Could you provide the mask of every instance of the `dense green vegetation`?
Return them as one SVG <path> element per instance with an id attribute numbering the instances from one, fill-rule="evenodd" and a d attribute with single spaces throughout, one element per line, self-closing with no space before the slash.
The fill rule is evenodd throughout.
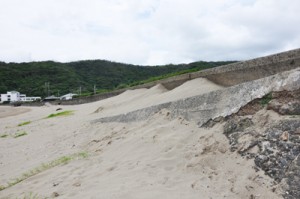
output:
<path id="1" fill-rule="evenodd" d="M 5 93 L 8 91 L 15 90 L 28 95 L 29 96 L 47 96 L 48 94 L 45 83 L 49 81 L 49 95 L 61 95 L 72 92 L 73 93 L 79 93 L 80 88 L 82 93 L 88 93 L 93 92 L 95 84 L 97 92 L 101 92 L 135 85 L 163 78 L 188 72 L 200 70 L 227 64 L 233 62 L 196 62 L 188 64 L 157 66 L 139 66 L 119 63 L 101 60 L 89 60 L 85 61 L 82 61 L 66 63 L 62 63 L 50 61 L 23 63 L 8 63 L 0 62 L 0 93 Z"/>

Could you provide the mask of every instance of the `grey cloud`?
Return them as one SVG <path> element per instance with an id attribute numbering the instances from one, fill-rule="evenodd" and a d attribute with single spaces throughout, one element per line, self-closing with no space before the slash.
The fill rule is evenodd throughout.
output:
<path id="1" fill-rule="evenodd" d="M 247 0 L 243 1 L 233 0 L 221 1 L 199 0 L 103 0 L 46 0 L 42 1 L 36 0 L 5 0 L 0 2 L 0 60 L 9 61 L 51 60 L 62 61 L 71 61 L 83 59 L 105 59 L 136 64 L 157 64 L 178 63 L 202 60 L 242 60 L 299 47 L 300 43 L 300 29 L 298 25 L 300 21 L 300 14 L 297 10 L 300 6 L 300 2 L 296 0 L 285 1 L 281 0 Z"/>

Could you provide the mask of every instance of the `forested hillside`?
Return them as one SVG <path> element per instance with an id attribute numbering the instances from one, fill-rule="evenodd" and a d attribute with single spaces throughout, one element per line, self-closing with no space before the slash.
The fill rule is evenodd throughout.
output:
<path id="1" fill-rule="evenodd" d="M 71 92 L 78 93 L 80 88 L 81 88 L 82 93 L 92 92 L 95 84 L 98 92 L 139 84 L 142 81 L 155 77 L 178 74 L 191 71 L 195 71 L 227 64 L 233 62 L 196 62 L 188 64 L 157 66 L 141 66 L 125 64 L 101 60 L 90 60 L 86 61 L 82 61 L 66 63 L 62 63 L 50 61 L 22 63 L 8 63 L 0 62 L 0 93 L 5 93 L 11 90 L 16 90 L 29 96 L 46 96 L 47 94 L 45 83 L 49 82 L 50 94 L 57 95 L 62 95 Z"/>

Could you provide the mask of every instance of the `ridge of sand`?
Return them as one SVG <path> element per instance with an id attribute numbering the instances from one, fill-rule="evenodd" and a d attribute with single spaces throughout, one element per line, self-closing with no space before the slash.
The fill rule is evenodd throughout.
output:
<path id="1" fill-rule="evenodd" d="M 167 92 L 160 96 L 159 101 L 159 103 L 163 103 L 171 101 L 175 101 L 181 99 L 199 95 L 213 91 L 223 89 L 224 87 L 218 85 L 204 78 L 198 78 L 186 82 L 178 87 L 174 88 L 174 89 Z"/>
<path id="2" fill-rule="evenodd" d="M 117 96 L 108 99 L 98 103 L 98 109 L 91 111 L 97 113 L 103 117 L 121 114 L 155 105 L 164 103 L 202 94 L 221 89 L 223 89 L 223 87 L 215 84 L 212 82 L 204 78 L 198 78 L 189 81 L 174 89 L 169 91 L 160 84 L 157 85 L 148 89 L 144 89 L 130 90 L 123 93 Z"/>

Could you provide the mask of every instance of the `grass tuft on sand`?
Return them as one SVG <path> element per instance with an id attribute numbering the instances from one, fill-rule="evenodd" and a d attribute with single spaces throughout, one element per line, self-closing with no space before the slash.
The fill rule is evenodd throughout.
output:
<path id="1" fill-rule="evenodd" d="M 62 116 L 67 116 L 72 115 L 74 111 L 70 110 L 65 111 L 61 112 L 48 115 L 46 118 L 50 118 Z"/>
<path id="2" fill-rule="evenodd" d="M 42 198 L 37 195 L 38 194 L 33 194 L 31 191 L 29 194 L 26 194 L 22 197 L 19 199 L 40 199 Z"/>
<path id="3" fill-rule="evenodd" d="M 27 132 L 23 131 L 21 132 L 17 132 L 14 136 L 14 138 L 16 138 L 27 135 Z"/>
<path id="4" fill-rule="evenodd" d="M 27 125 L 31 123 L 31 121 L 28 121 L 18 124 L 19 128 L 21 126 Z"/>
<path id="5" fill-rule="evenodd" d="M 2 134 L 1 133 L 0 138 L 4 138 L 8 137 L 8 134 Z"/>
<path id="6" fill-rule="evenodd" d="M 22 174 L 20 177 L 16 178 L 9 182 L 8 183 L 6 186 L 0 185 L 0 191 L 6 189 L 15 185 L 27 179 L 44 171 L 59 165 L 64 165 L 68 163 L 73 160 L 85 159 L 86 158 L 89 156 L 87 152 L 81 152 L 73 154 L 67 156 L 63 156 L 47 163 L 43 163 L 39 166 L 27 172 Z"/>

